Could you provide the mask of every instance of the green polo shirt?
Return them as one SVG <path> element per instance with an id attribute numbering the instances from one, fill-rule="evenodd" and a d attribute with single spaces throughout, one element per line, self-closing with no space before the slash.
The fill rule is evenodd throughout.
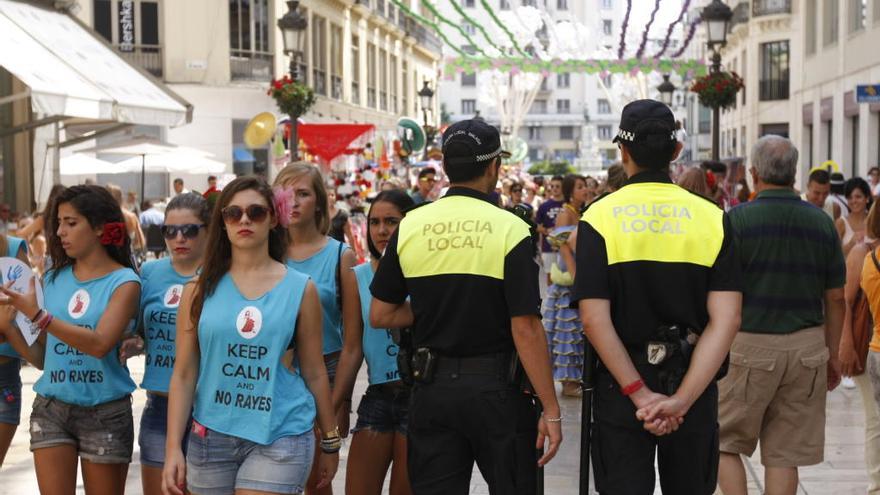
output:
<path id="1" fill-rule="evenodd" d="M 842 287 L 845 282 L 845 264 L 840 241 L 833 222 L 822 210 L 803 200 L 791 189 L 772 189 L 760 192 L 754 200 L 734 208 L 729 214 L 732 228 L 739 247 L 738 253 L 744 276 L 744 295 L 741 331 L 753 333 L 787 334 L 824 323 L 823 300 L 825 290 Z"/>

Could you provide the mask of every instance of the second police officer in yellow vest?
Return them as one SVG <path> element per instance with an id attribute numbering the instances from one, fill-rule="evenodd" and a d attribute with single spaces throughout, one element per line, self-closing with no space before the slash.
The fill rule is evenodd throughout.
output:
<path id="1" fill-rule="evenodd" d="M 452 185 L 445 197 L 409 212 L 389 242 L 372 283 L 371 323 L 377 328 L 413 327 L 415 385 L 412 394 L 408 431 L 408 469 L 414 494 L 456 495 L 468 493 L 474 461 L 494 494 L 533 494 L 536 490 L 536 441 L 549 436 L 547 451 L 540 461 L 543 465 L 554 456 L 561 441 L 561 414 L 555 395 L 545 335 L 541 324 L 537 266 L 527 223 L 490 202 L 489 195 L 497 183 L 503 153 L 498 131 L 481 120 L 466 120 L 452 125 L 443 135 L 444 168 Z M 509 375 L 516 360 L 515 350 L 545 411 L 537 424 L 534 406 Z"/>
<path id="2" fill-rule="evenodd" d="M 653 493 L 655 451 L 663 493 L 680 495 L 709 495 L 715 491 L 718 464 L 717 389 L 715 383 L 739 325 L 741 301 L 741 275 L 726 214 L 712 202 L 672 184 L 668 168 L 683 146 L 675 140 L 674 116 L 667 106 L 654 100 L 638 100 L 625 106 L 616 139 L 629 180 L 623 188 L 592 203 L 579 223 L 576 254 L 577 274 L 571 301 L 579 306 L 587 337 L 599 356 L 593 404 L 592 458 L 597 490 L 602 494 L 637 495 Z"/>

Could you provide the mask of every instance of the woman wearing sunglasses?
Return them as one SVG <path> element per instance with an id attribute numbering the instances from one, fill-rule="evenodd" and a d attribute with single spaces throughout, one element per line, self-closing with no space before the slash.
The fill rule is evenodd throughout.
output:
<path id="1" fill-rule="evenodd" d="M 48 245 L 53 265 L 45 277 L 44 308 L 39 307 L 34 290 L 21 294 L 0 286 L 8 302 L 33 321 L 32 328 L 41 332 L 37 342 L 27 350 L 26 358 L 34 363 L 44 362 L 44 372 L 33 388 L 37 392 L 30 420 L 31 444 L 40 492 L 50 494 L 73 493 L 76 487 L 78 462 L 82 465 L 85 494 L 120 494 L 124 492 L 128 465 L 131 460 L 134 432 L 130 394 L 136 388 L 127 369 L 119 362 L 116 351 L 124 332 L 132 330 L 140 294 L 140 281 L 131 264 L 130 240 L 126 233 L 122 211 L 108 191 L 99 186 L 73 186 L 62 191 L 53 203 L 48 218 Z"/>
<path id="2" fill-rule="evenodd" d="M 323 454 L 318 458 L 319 486 L 329 485 L 336 471 L 341 440 L 334 420 L 327 376 L 321 351 L 321 314 L 317 291 L 306 276 L 284 265 L 285 249 L 284 219 L 289 215 L 284 204 L 275 205 L 272 191 L 262 179 L 251 176 L 235 179 L 221 191 L 209 223 L 206 255 L 202 269 L 194 282 L 186 283 L 177 315 L 176 358 L 170 384 L 163 490 L 168 494 L 302 493 L 313 459 L 315 447 L 314 418 L 324 433 L 320 445 Z M 190 431 L 186 458 L 180 446 L 188 427 Z"/>
<path id="3" fill-rule="evenodd" d="M 140 327 L 142 332 L 146 357 L 144 379 L 140 386 L 147 391 L 147 403 L 142 415 L 138 442 L 140 449 L 143 493 L 147 495 L 161 495 L 162 468 L 164 464 L 167 423 L 168 390 L 175 359 L 175 331 L 177 311 L 183 294 L 183 288 L 196 274 L 202 263 L 205 251 L 210 210 L 207 202 L 200 194 L 186 193 L 174 197 L 167 205 L 162 230 L 170 256 L 145 263 L 141 268 L 142 286 Z M 183 445 L 185 451 L 185 437 Z"/>
<path id="4" fill-rule="evenodd" d="M 291 210 L 288 231 L 290 244 L 287 250 L 287 265 L 309 276 L 317 287 L 322 309 L 323 343 L 324 360 L 332 388 L 342 345 L 343 321 L 346 331 L 353 331 L 359 316 L 357 300 L 357 283 L 351 270 L 355 264 L 355 256 L 348 247 L 327 235 L 330 225 L 327 195 L 323 177 L 317 167 L 305 162 L 298 162 L 287 166 L 280 171 L 274 184 L 290 202 Z M 349 407 L 339 409 L 337 420 L 343 436 L 347 436 L 349 421 Z M 316 490 L 317 473 L 313 472 L 308 485 L 309 493 L 332 494 L 332 489 L 328 486 L 322 490 Z"/>
<path id="5" fill-rule="evenodd" d="M 354 331 L 346 332 L 334 395 L 334 406 L 347 412 L 349 407 L 357 374 L 363 360 L 367 361 L 369 385 L 359 404 L 347 466 L 346 495 L 380 495 L 389 465 L 391 466 L 390 495 L 409 495 L 411 491 L 406 466 L 406 432 L 409 395 L 409 387 L 405 386 L 399 376 L 396 357 L 398 347 L 392 339 L 389 330 L 373 328 L 369 323 L 370 302 L 372 297 L 369 288 L 383 252 L 407 209 L 414 206 L 414 200 L 401 190 L 382 191 L 375 199 L 369 211 L 367 241 L 373 261 L 353 268 L 357 281 L 359 312 Z"/>

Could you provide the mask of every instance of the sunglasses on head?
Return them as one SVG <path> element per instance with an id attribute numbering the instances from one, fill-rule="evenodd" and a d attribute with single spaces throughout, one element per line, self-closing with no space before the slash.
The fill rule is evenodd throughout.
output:
<path id="1" fill-rule="evenodd" d="M 229 206 L 225 207 L 220 211 L 225 222 L 229 223 L 234 222 L 239 222 L 244 214 L 253 222 L 258 223 L 264 221 L 267 217 L 270 211 L 268 207 L 257 204 L 252 204 L 244 208 L 237 206 Z"/>
<path id="2" fill-rule="evenodd" d="M 182 234 L 184 238 L 192 239 L 198 236 L 199 231 L 205 224 L 193 224 L 171 225 L 165 225 L 161 226 L 161 231 L 165 239 L 171 240 L 177 237 L 178 233 Z"/>

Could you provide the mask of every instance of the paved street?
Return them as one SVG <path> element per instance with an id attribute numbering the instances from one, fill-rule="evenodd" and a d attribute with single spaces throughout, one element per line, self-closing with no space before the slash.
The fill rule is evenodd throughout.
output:
<path id="1" fill-rule="evenodd" d="M 802 489 L 799 493 L 812 495 L 823 494 L 847 495 L 864 494 L 867 485 L 863 460 L 863 414 L 858 390 L 839 390 L 830 394 L 826 435 L 826 460 L 822 464 L 802 470 Z M 580 404 L 577 400 L 563 398 L 563 412 L 565 419 L 565 442 L 560 454 L 546 470 L 545 482 L 547 495 L 567 495 L 577 493 Z M 38 493 L 28 442 L 27 422 L 23 421 L 0 473 L 0 495 L 26 495 Z M 34 396 L 32 386 L 40 372 L 29 367 L 21 371 L 25 389 L 24 418 L 28 417 Z M 135 456 L 129 472 L 127 493 L 136 494 L 141 492 L 137 446 L 135 444 Z M 343 494 L 345 464 L 347 453 L 347 445 L 342 451 L 340 474 L 334 483 L 336 494 Z M 476 471 L 471 494 L 485 494 L 489 492 Z M 138 383 L 143 373 L 143 359 L 131 360 L 132 373 Z M 137 391 L 135 395 L 135 418 L 139 418 L 145 402 L 143 391 Z M 366 379 L 363 372 L 356 385 L 355 397 L 359 397 L 366 387 Z M 763 474 L 756 453 L 751 462 L 757 477 Z M 749 493 L 760 494 L 758 487 L 752 480 Z M 78 493 L 82 493 L 81 484 Z"/>

